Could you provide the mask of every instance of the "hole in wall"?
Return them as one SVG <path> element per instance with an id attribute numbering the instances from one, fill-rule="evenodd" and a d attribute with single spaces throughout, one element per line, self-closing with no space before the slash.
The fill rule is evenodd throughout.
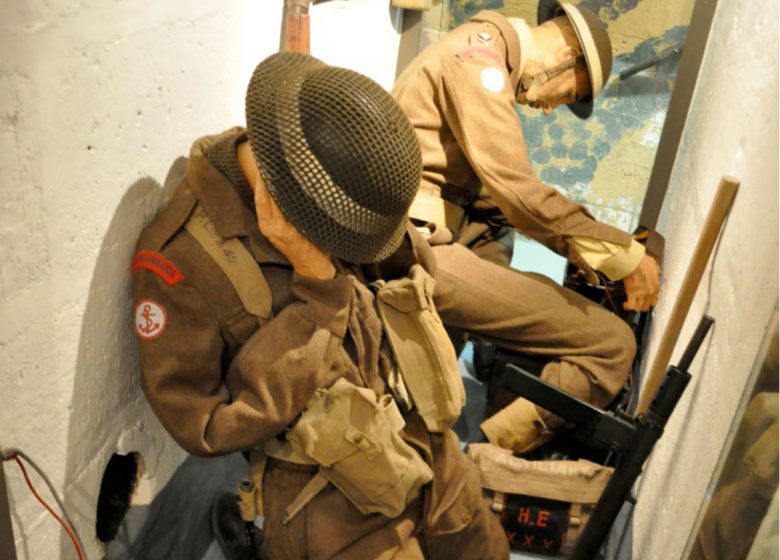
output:
<path id="1" fill-rule="evenodd" d="M 119 530 L 121 523 L 130 507 L 131 500 L 137 484 L 139 473 L 140 457 L 138 453 L 133 452 L 126 455 L 113 454 L 109 460 L 102 477 L 98 499 L 96 521 L 96 534 L 99 540 L 105 543 L 109 542 L 115 538 Z"/>

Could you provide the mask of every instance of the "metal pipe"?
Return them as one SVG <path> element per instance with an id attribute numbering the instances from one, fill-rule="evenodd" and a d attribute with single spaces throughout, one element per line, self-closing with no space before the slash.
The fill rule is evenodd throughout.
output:
<path id="1" fill-rule="evenodd" d="M 656 56 L 634 65 L 626 69 L 619 73 L 619 79 L 624 80 L 650 67 L 655 66 L 668 59 L 682 52 L 683 44 L 681 43 L 662 52 Z"/>

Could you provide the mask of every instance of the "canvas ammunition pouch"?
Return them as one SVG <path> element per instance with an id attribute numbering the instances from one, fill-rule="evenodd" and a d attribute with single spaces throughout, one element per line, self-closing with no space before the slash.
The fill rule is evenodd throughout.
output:
<path id="1" fill-rule="evenodd" d="M 584 460 L 574 461 L 530 461 L 514 456 L 511 451 L 499 448 L 490 444 L 471 444 L 467 453 L 477 466 L 484 495 L 491 509 L 499 518 L 513 550 L 555 556 L 570 553 L 576 540 L 580 536 L 593 509 L 600 497 L 614 469 Z"/>
<path id="2" fill-rule="evenodd" d="M 318 390 L 297 422 L 287 433 L 287 440 L 296 452 L 320 465 L 320 473 L 335 486 L 364 514 L 379 513 L 388 517 L 397 517 L 418 494 L 421 487 L 432 479 L 432 470 L 412 447 L 402 439 L 399 433 L 406 423 L 390 394 L 379 397 L 370 389 L 359 387 L 340 377 L 330 388 Z"/>
<path id="3" fill-rule="evenodd" d="M 377 308 L 402 378 L 415 407 L 431 432 L 440 433 L 450 428 L 458 418 L 465 403 L 465 391 L 454 349 L 433 303 L 433 293 L 435 282 L 422 266 L 416 264 L 411 267 L 408 276 L 387 282 L 381 281 L 375 283 Z"/>

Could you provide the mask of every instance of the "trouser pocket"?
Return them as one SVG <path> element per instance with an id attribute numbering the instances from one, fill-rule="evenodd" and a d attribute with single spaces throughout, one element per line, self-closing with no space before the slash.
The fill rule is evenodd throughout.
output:
<path id="1" fill-rule="evenodd" d="M 417 496 L 421 487 L 432 479 L 432 471 L 415 450 L 398 435 L 405 423 L 391 395 L 379 397 L 370 389 L 358 387 L 341 378 L 328 389 L 319 390 L 298 422 L 287 434 L 287 439 L 295 451 L 316 462 L 327 479 L 335 486 L 364 514 L 379 513 L 389 517 L 395 517 L 401 514 L 408 503 Z"/>

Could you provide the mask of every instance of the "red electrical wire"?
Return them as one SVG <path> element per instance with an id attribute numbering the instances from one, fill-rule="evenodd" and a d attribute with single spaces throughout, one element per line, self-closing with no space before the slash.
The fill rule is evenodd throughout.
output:
<path id="1" fill-rule="evenodd" d="M 14 455 L 8 458 L 16 461 L 22 471 L 23 475 L 28 486 L 35 497 L 45 508 L 62 526 L 70 538 L 76 550 L 79 560 L 84 560 L 84 558 L 80 547 L 77 542 L 75 537 L 71 530 L 58 514 L 40 497 L 30 479 L 26 469 L 18 456 Z"/>

